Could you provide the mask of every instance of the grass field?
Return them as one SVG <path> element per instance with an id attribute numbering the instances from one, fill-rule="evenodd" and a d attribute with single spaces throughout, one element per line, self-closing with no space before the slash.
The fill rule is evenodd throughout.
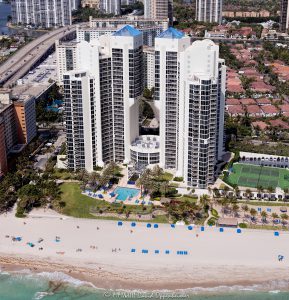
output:
<path id="1" fill-rule="evenodd" d="M 289 188 L 289 171 L 285 169 L 280 168 L 266 167 L 235 163 L 233 167 L 232 173 L 228 176 L 228 183 L 234 185 L 246 187 L 256 188 L 261 185 L 263 188 L 274 187 L 272 188 L 281 187 L 282 189 Z"/>

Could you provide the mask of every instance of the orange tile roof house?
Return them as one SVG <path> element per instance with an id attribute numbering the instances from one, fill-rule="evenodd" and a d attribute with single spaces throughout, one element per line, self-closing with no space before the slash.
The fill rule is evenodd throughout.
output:
<path id="1" fill-rule="evenodd" d="M 250 98 L 242 98 L 244 99 L 240 99 L 241 104 L 246 105 L 256 105 L 256 103 L 254 99 Z"/>
<path id="2" fill-rule="evenodd" d="M 234 105 L 230 106 L 227 106 L 227 110 L 230 116 L 234 116 L 243 115 L 245 114 L 245 112 L 244 108 L 240 105 Z"/>
<path id="3" fill-rule="evenodd" d="M 257 104 L 261 106 L 266 105 L 271 105 L 271 100 L 267 98 L 262 98 L 254 100 L 258 103 Z"/>
<path id="4" fill-rule="evenodd" d="M 264 115 L 262 110 L 261 110 L 259 106 L 255 105 L 250 105 L 246 106 L 246 109 L 250 117 L 251 116 L 258 117 L 262 117 Z"/>
<path id="5" fill-rule="evenodd" d="M 289 128 L 289 127 L 288 123 L 287 123 L 280 119 L 276 119 L 278 120 L 271 120 L 269 121 L 272 127 L 280 127 L 280 128 L 288 130 Z"/>
<path id="6" fill-rule="evenodd" d="M 268 126 L 265 122 L 261 121 L 254 121 L 256 122 L 252 122 L 252 126 L 255 128 L 259 127 L 259 129 L 263 131 L 267 129 L 268 127 Z"/>
<path id="7" fill-rule="evenodd" d="M 254 91 L 264 93 L 269 93 L 273 91 L 274 89 L 274 87 L 265 83 L 260 81 L 256 81 L 251 84 L 251 89 Z"/>
<path id="8" fill-rule="evenodd" d="M 282 113 L 287 112 L 289 112 L 289 104 L 284 104 L 279 106 Z"/>
<path id="9" fill-rule="evenodd" d="M 226 105 L 240 105 L 240 99 L 233 98 L 230 98 L 226 99 Z"/>
<path id="10" fill-rule="evenodd" d="M 271 105 L 266 105 L 268 106 L 264 106 L 262 107 L 262 111 L 263 111 L 265 116 L 268 117 L 270 117 L 278 115 L 280 112 L 275 106 Z"/>

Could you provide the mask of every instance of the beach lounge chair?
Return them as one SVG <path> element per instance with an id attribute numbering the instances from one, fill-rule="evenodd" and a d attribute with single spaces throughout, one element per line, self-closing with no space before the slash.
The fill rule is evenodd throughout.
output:
<path id="1" fill-rule="evenodd" d="M 219 230 L 220 232 L 224 232 L 224 228 L 220 228 Z"/>
<path id="2" fill-rule="evenodd" d="M 132 227 L 135 227 L 136 225 L 135 221 L 134 223 L 133 221 L 131 224 Z"/>
<path id="3" fill-rule="evenodd" d="M 142 251 L 143 254 L 148 254 L 148 250 L 144 249 Z"/>
<path id="4" fill-rule="evenodd" d="M 170 252 L 171 251 L 167 250 L 166 249 L 165 254 L 170 254 Z"/>
<path id="5" fill-rule="evenodd" d="M 102 194 L 100 194 L 97 196 L 101 199 L 103 199 L 104 198 Z"/>
<path id="6" fill-rule="evenodd" d="M 131 249 L 131 252 L 134 253 L 136 252 L 136 249 L 132 248 L 134 249 Z"/>
<path id="7" fill-rule="evenodd" d="M 120 221 L 116 224 L 119 226 L 122 226 L 123 224 L 124 223 Z"/>
<path id="8" fill-rule="evenodd" d="M 188 251 L 184 251 L 184 255 L 188 255 Z"/>
<path id="9" fill-rule="evenodd" d="M 144 201 L 142 201 L 141 204 L 145 205 L 147 203 Z"/>
<path id="10" fill-rule="evenodd" d="M 188 226 L 188 230 L 192 230 L 194 228 L 192 226 Z"/>
<path id="11" fill-rule="evenodd" d="M 154 228 L 158 228 L 158 224 L 154 224 Z"/>
<path id="12" fill-rule="evenodd" d="M 279 232 L 275 231 L 274 234 L 274 236 L 279 236 Z"/>
<path id="13" fill-rule="evenodd" d="M 262 208 L 258 207 L 257 211 L 258 209 L 258 212 L 260 212 L 262 211 Z"/>
<path id="14" fill-rule="evenodd" d="M 237 229 L 237 233 L 239 234 L 242 233 L 241 229 Z"/>
<path id="15" fill-rule="evenodd" d="M 20 237 L 16 237 L 15 240 L 17 241 L 21 241 L 23 239 Z"/>
<path id="16" fill-rule="evenodd" d="M 267 212 L 271 212 L 271 208 L 267 208 Z"/>
<path id="17" fill-rule="evenodd" d="M 153 253 L 158 254 L 161 252 L 159 250 L 154 250 L 156 251 Z"/>
<path id="18" fill-rule="evenodd" d="M 147 228 L 151 228 L 151 224 L 148 223 L 146 226 Z"/>
<path id="19" fill-rule="evenodd" d="M 175 224 L 171 224 L 171 226 L 170 224 L 171 228 L 175 228 Z"/>
<path id="20" fill-rule="evenodd" d="M 205 229 L 203 225 L 201 228 L 201 231 L 205 231 Z"/>

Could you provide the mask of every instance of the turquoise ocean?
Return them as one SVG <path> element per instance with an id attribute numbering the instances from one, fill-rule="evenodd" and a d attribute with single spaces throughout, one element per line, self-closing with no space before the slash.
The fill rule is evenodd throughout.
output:
<path id="1" fill-rule="evenodd" d="M 100 289 L 64 274 L 55 272 L 51 273 L 46 272 L 35 274 L 25 271 L 19 272 L 0 272 L 0 300 L 34 300 L 38 299 L 51 300 L 74 300 L 78 299 L 82 300 L 115 299 L 179 299 L 202 300 L 289 300 L 289 293 L 288 293 L 289 282 L 280 282 L 276 281 L 262 285 L 256 285 L 245 287 L 237 286 L 233 287 L 203 288 L 186 289 L 181 291 L 171 292 L 162 291 L 156 292 L 128 291 L 114 290 L 106 290 Z"/>

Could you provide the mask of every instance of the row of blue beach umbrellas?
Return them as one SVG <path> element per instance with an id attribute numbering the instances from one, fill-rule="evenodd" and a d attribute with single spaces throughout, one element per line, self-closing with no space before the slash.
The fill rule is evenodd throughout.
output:
<path id="1" fill-rule="evenodd" d="M 147 223 L 146 226 L 148 228 L 157 228 L 160 226 L 157 224 L 153 224 Z M 239 228 L 237 228 L 236 231 L 236 233 L 241 234 L 242 232 L 243 231 Z M 220 227 L 218 231 L 222 233 L 226 230 L 222 227 Z M 191 231 L 194 227 L 191 225 L 189 225 L 188 227 L 187 225 L 187 229 Z M 123 222 L 122 221 L 118 221 L 117 225 L 119 226 L 123 226 Z M 136 222 L 132 222 L 131 225 L 131 227 L 136 227 L 137 223 Z M 203 233 L 205 231 L 205 227 L 203 226 L 201 226 L 200 229 Z M 277 231 L 275 231 L 274 234 L 274 236 L 279 236 L 279 232 Z M 175 228 L 176 226 L 175 224 L 171 224 L 170 226 L 171 228 Z"/>
<path id="2" fill-rule="evenodd" d="M 187 251 L 183 250 L 180 250 L 176 251 L 176 254 L 179 255 L 187 255 L 190 253 Z M 143 254 L 148 254 L 149 252 L 149 250 L 147 249 L 142 249 L 141 252 Z M 162 252 L 159 250 L 155 250 L 151 252 L 155 254 L 159 254 Z M 138 251 L 134 248 L 132 248 L 131 251 L 131 253 L 135 253 Z M 169 254 L 172 252 L 169 250 L 165 250 L 164 252 L 165 254 Z"/>

